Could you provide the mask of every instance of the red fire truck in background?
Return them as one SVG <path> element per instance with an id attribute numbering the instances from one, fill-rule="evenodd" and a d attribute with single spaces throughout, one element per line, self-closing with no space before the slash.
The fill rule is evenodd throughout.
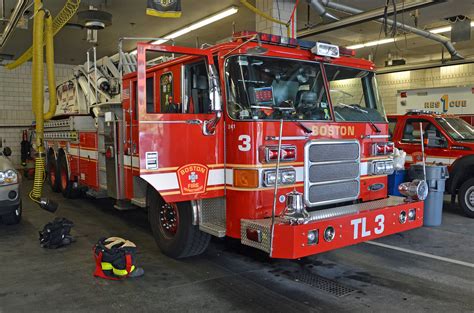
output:
<path id="1" fill-rule="evenodd" d="M 81 66 L 69 81 L 57 87 L 63 100 L 58 107 L 58 116 L 45 126 L 48 151 L 48 177 L 53 190 L 62 192 L 67 197 L 84 188 L 92 196 L 106 196 L 117 199 L 116 209 L 126 209 L 134 205 L 146 208 L 153 233 L 159 247 L 168 256 L 179 258 L 203 253 L 211 236 L 239 238 L 243 244 L 263 250 L 275 258 L 299 258 L 419 227 L 423 221 L 423 202 L 387 196 L 387 175 L 393 173 L 393 143 L 389 142 L 388 123 L 377 90 L 372 62 L 352 57 L 351 51 L 330 44 L 302 41 L 266 34 L 245 32 L 234 35 L 232 41 L 203 49 L 139 43 L 135 54 L 120 54 L 118 68 L 114 59 L 99 60 L 95 66 Z M 155 52 L 181 55 L 150 67 L 148 60 L 157 61 Z"/>
<path id="2" fill-rule="evenodd" d="M 421 110 L 412 110 L 403 115 L 388 115 L 389 130 L 396 147 L 403 150 L 407 153 L 407 166 L 422 161 L 420 123 L 423 130 L 424 138 L 426 137 L 425 162 L 447 165 L 449 172 L 449 178 L 446 183 L 446 192 L 450 194 L 453 204 L 457 195 L 459 205 L 467 216 L 474 218 L 474 127 L 459 116 L 450 115 Z"/>

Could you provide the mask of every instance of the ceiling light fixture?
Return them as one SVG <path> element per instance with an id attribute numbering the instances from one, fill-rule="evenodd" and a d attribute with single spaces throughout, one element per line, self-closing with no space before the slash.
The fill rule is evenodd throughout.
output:
<path id="1" fill-rule="evenodd" d="M 153 44 L 161 44 L 170 40 L 172 40 L 198 29 L 218 21 L 234 14 L 238 12 L 238 6 L 232 6 L 224 10 L 208 17 L 191 24 L 185 27 L 175 31 L 167 35 L 163 36 L 163 39 L 150 42 Z M 137 53 L 136 49 L 130 52 L 132 55 Z"/>
<path id="2" fill-rule="evenodd" d="M 373 41 L 368 42 L 360 44 L 350 45 L 352 46 L 347 46 L 348 49 L 352 49 L 354 50 L 363 48 L 368 47 L 385 44 L 394 42 L 400 39 L 398 38 L 388 38 L 384 39 Z M 443 27 L 435 28 L 427 31 L 436 34 L 450 32 L 451 30 L 451 26 L 445 26 Z M 474 22 L 471 22 L 471 27 L 474 27 Z"/>

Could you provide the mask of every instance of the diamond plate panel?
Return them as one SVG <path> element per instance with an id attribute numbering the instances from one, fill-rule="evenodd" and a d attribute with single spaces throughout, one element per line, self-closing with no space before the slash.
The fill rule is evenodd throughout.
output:
<path id="1" fill-rule="evenodd" d="M 271 240 L 271 219 L 256 220 L 252 220 L 242 219 L 241 222 L 241 243 L 245 245 L 253 247 L 264 251 L 270 254 Z M 260 230 L 262 235 L 262 242 L 258 242 L 251 240 L 247 239 L 247 229 Z"/>

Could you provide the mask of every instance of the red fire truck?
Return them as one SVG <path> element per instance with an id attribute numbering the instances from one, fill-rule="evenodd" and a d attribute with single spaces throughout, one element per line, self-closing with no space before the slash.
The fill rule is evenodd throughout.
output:
<path id="1" fill-rule="evenodd" d="M 474 218 L 474 127 L 458 116 L 444 114 L 428 111 L 413 110 L 404 115 L 389 115 L 389 126 L 393 141 L 397 148 L 404 150 L 407 154 L 407 166 L 419 162 L 423 159 L 421 149 L 421 125 L 426 139 L 425 162 L 447 165 L 449 172 L 449 178 L 446 183 L 446 192 L 450 194 L 453 204 L 458 195 L 458 202 L 467 216 Z"/>
<path id="2" fill-rule="evenodd" d="M 87 188 L 89 195 L 117 198 L 117 209 L 127 209 L 132 204 L 146 208 L 153 233 L 159 247 L 168 256 L 179 258 L 203 253 L 211 236 L 239 238 L 243 244 L 265 251 L 273 258 L 299 258 L 419 227 L 423 221 L 423 202 L 387 196 L 387 175 L 393 172 L 393 144 L 388 141 L 388 125 L 375 80 L 373 63 L 354 58 L 350 50 L 325 43 L 316 43 L 251 32 L 234 34 L 231 41 L 202 49 L 140 43 L 137 47 L 137 68 L 122 76 L 118 89 L 104 83 L 86 115 L 62 114 L 46 126 L 49 180 L 53 189 L 71 197 L 76 189 Z M 156 51 L 180 56 L 152 66 L 147 66 Z M 82 78 L 82 84 L 71 82 L 64 91 L 87 85 Z M 111 97 L 110 89 L 117 89 Z"/>

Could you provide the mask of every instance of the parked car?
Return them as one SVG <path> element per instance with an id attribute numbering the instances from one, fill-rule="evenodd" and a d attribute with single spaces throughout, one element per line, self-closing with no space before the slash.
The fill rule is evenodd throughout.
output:
<path id="1" fill-rule="evenodd" d="M 11 155 L 11 151 L 7 146 L 0 155 L 0 217 L 3 222 L 8 225 L 17 224 L 20 222 L 22 214 L 22 206 L 19 187 L 20 185 L 20 176 L 14 168 L 12 163 L 7 157 Z"/>
<path id="2" fill-rule="evenodd" d="M 464 120 L 452 115 L 443 115 L 431 112 L 421 111 L 411 111 L 404 115 L 388 115 L 391 138 L 397 148 L 404 150 L 407 154 L 407 166 L 422 160 L 420 122 L 422 126 L 425 145 L 425 159 L 427 163 L 441 163 L 448 166 L 450 176 L 446 183 L 446 191 L 451 195 L 451 199 L 454 203 L 457 195 L 459 204 L 467 216 L 474 218 L 474 127 Z"/>

